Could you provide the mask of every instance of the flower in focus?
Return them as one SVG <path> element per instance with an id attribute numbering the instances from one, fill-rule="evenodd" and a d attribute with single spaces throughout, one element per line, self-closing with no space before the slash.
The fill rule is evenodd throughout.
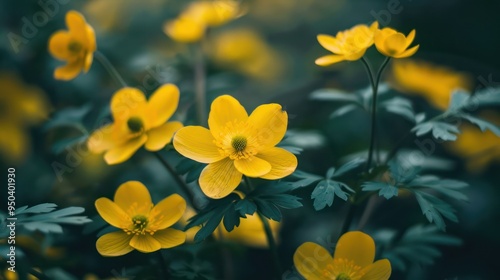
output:
<path id="1" fill-rule="evenodd" d="M 10 73 L 0 73 L 0 87 L 3 92 L 0 96 L 0 132 L 9 137 L 0 137 L 0 152 L 6 160 L 12 163 L 19 163 L 25 158 L 30 150 L 31 145 L 30 136 L 27 130 L 28 127 L 46 119 L 48 115 L 50 107 L 48 102 L 42 90 L 38 88 L 24 84 L 18 77 Z"/>
<path id="2" fill-rule="evenodd" d="M 422 96 L 428 100 L 434 106 L 445 111 L 448 107 L 452 93 L 456 89 L 462 89 L 468 91 L 472 90 L 472 82 L 471 78 L 468 74 L 458 72 L 448 68 L 432 64 L 424 61 L 412 60 L 397 60 L 392 64 L 391 83 L 395 88 L 404 93 L 417 94 Z"/>
<path id="3" fill-rule="evenodd" d="M 373 45 L 374 41 L 374 35 L 378 28 L 378 22 L 375 22 L 369 27 L 363 24 L 357 25 L 347 30 L 338 32 L 335 37 L 333 36 L 321 34 L 317 36 L 318 41 L 324 48 L 333 53 L 333 55 L 324 56 L 316 59 L 315 63 L 320 66 L 328 66 L 343 61 L 354 61 L 360 59 L 365 53 L 367 49 Z"/>
<path id="4" fill-rule="evenodd" d="M 114 122 L 103 127 L 94 132 L 89 138 L 88 143 L 89 150 L 94 153 L 100 153 L 105 152 L 104 159 L 109 164 L 117 164 L 125 161 L 131 157 L 143 144 L 148 151 L 157 151 L 165 147 L 171 140 L 174 133 L 183 126 L 182 123 L 177 121 L 167 122 L 177 109 L 179 98 L 179 90 L 174 84 L 167 84 L 162 86 L 154 92 L 148 101 L 143 93 L 139 89 L 129 87 L 121 89 L 114 94 L 111 101 L 111 111 Z"/>
<path id="5" fill-rule="evenodd" d="M 240 219 L 240 225 L 236 227 L 230 232 L 227 231 L 222 223 L 219 226 L 214 232 L 214 234 L 217 239 L 228 240 L 238 243 L 253 247 L 264 248 L 268 248 L 268 240 L 267 240 L 263 224 L 258 215 L 254 214 L 252 215 L 248 215 L 244 218 Z M 268 219 L 269 225 L 270 225 L 274 240 L 277 240 L 281 224 L 273 220 Z"/>
<path id="6" fill-rule="evenodd" d="M 294 255 L 294 264 L 300 274 L 305 278 L 309 280 L 329 279 L 352 280 L 384 280 L 389 279 L 391 272 L 391 263 L 386 259 L 379 260 L 374 263 L 375 251 L 375 244 L 372 238 L 367 234 L 357 231 L 351 231 L 342 235 L 338 241 L 333 258 L 327 250 L 318 244 L 310 242 L 303 243 L 296 251 Z"/>
<path id="7" fill-rule="evenodd" d="M 62 80 L 70 80 L 76 77 L 81 71 L 88 72 L 93 60 L 93 54 L 96 50 L 96 42 L 94 30 L 86 21 L 84 17 L 79 13 L 75 11 L 69 11 L 66 15 L 66 24 L 68 28 L 68 31 L 56 31 L 51 37 L 49 43 L 49 52 L 57 59 L 62 60 L 68 63 L 64 66 L 59 67 L 55 70 L 54 75 L 55 79 Z"/>
<path id="8" fill-rule="evenodd" d="M 164 32 L 175 41 L 186 43 L 191 43 L 199 41 L 205 34 L 207 28 L 210 27 L 219 26 L 237 17 L 241 14 L 238 2 L 231 0 L 217 0 L 215 1 L 200 1 L 192 2 L 176 19 L 166 22 L 163 28 Z"/>
<path id="9" fill-rule="evenodd" d="M 176 223 L 182 216 L 186 208 L 186 202 L 180 195 L 174 194 L 167 197 L 155 205 L 153 204 L 148 190 L 143 184 L 137 181 L 129 181 L 119 186 L 114 196 L 114 202 L 107 198 L 100 198 L 96 200 L 95 205 L 100 216 L 111 225 L 122 230 L 105 234 L 98 239 L 96 243 L 96 247 L 99 253 L 104 256 L 120 256 L 128 253 L 135 249 L 144 253 L 150 253 L 165 248 L 175 247 L 184 243 L 186 236 L 184 232 L 170 227 Z"/>
<path id="10" fill-rule="evenodd" d="M 293 154 L 284 149 L 275 147 L 285 135 L 287 128 L 288 118 L 287 114 L 279 104 L 267 104 L 257 107 L 250 116 L 236 99 L 228 95 L 223 95 L 215 99 L 212 103 L 208 121 L 210 130 L 199 126 L 190 126 L 180 129 L 175 135 L 173 142 L 175 149 L 184 156 L 199 162 L 209 164 L 203 170 L 199 179 L 200 186 L 205 195 L 212 198 L 222 198 L 230 194 L 240 183 L 243 175 L 250 177 L 257 177 L 270 180 L 280 179 L 292 173 L 297 166 L 297 159 Z"/>
<path id="11" fill-rule="evenodd" d="M 413 30 L 406 37 L 404 34 L 400 33 L 393 29 L 389 28 L 385 28 L 376 31 L 374 40 L 377 50 L 384 55 L 389 57 L 398 58 L 402 58 L 409 57 L 416 53 L 419 47 L 419 44 L 409 49 L 408 48 L 414 40 L 416 32 L 417 31 Z"/>

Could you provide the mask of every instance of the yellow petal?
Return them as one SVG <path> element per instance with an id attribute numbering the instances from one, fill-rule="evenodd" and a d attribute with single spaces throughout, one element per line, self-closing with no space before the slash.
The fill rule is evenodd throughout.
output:
<path id="1" fill-rule="evenodd" d="M 148 105 L 151 115 L 154 119 L 151 120 L 151 126 L 155 127 L 159 126 L 163 124 L 173 115 L 177 108 L 179 100 L 179 90 L 176 85 L 170 84 L 165 84 L 156 90 L 152 95 L 149 100 Z"/>
<path id="2" fill-rule="evenodd" d="M 86 27 L 86 31 L 87 41 L 88 45 L 87 46 L 87 51 L 91 53 L 92 53 L 96 50 L 97 46 L 96 45 L 95 32 L 93 28 L 89 25 L 87 23 Z"/>
<path id="3" fill-rule="evenodd" d="M 54 73 L 54 78 L 58 80 L 62 80 L 67 81 L 73 79 L 78 76 L 82 69 L 82 61 L 78 60 L 77 60 L 64 65 L 57 68 L 56 69 Z"/>
<path id="4" fill-rule="evenodd" d="M 287 112 L 283 110 L 281 105 L 277 104 L 266 104 L 257 107 L 248 118 L 248 122 L 252 125 L 252 127 L 256 131 L 253 133 L 258 133 L 260 144 L 264 147 L 273 147 L 281 141 L 286 133 L 288 121 L 288 117 Z"/>
<path id="5" fill-rule="evenodd" d="M 129 244 L 131 236 L 122 231 L 117 231 L 115 232 L 109 233 L 102 236 L 97 240 L 96 244 L 96 248 L 99 253 L 104 256 L 121 256 L 126 254 L 132 251 L 134 249 Z"/>
<path id="6" fill-rule="evenodd" d="M 289 175 L 294 172 L 298 164 L 297 159 L 293 154 L 286 150 L 278 147 L 273 147 L 260 152 L 256 156 L 263 159 L 271 164 L 271 168 L 270 172 L 260 177 L 264 179 L 274 180 L 279 179 Z"/>
<path id="7" fill-rule="evenodd" d="M 131 217 L 138 215 L 147 215 L 153 206 L 150 194 L 148 190 L 141 182 L 137 181 L 129 181 L 120 185 L 116 191 L 114 197 L 114 202 L 125 212 Z"/>
<path id="8" fill-rule="evenodd" d="M 8 157 L 5 159 L 12 161 L 11 163 L 18 163 L 23 160 L 30 150 L 30 140 L 29 136 L 25 130 L 18 125 L 13 122 L 5 122 L 0 124 L 0 130 L 4 135 L 8 135 L 10 137 L 0 137 L 0 152 L 3 152 L 2 155 L 6 155 Z"/>
<path id="9" fill-rule="evenodd" d="M 86 54 L 84 59 L 83 68 L 84 73 L 87 73 L 91 66 L 93 61 L 93 53 L 90 53 L 90 52 Z"/>
<path id="10" fill-rule="evenodd" d="M 87 145 L 90 151 L 90 152 L 98 154 L 110 149 L 116 145 L 113 135 L 114 128 L 114 124 L 110 124 L 102 127 L 93 132 L 90 136 L 87 141 Z"/>
<path id="11" fill-rule="evenodd" d="M 149 228 L 155 230 L 159 230 L 164 229 L 171 226 L 177 222 L 181 218 L 184 213 L 186 209 L 186 201 L 180 195 L 176 194 L 172 194 L 161 201 L 152 209 L 149 218 L 150 223 Z"/>
<path id="12" fill-rule="evenodd" d="M 317 36 L 317 39 L 321 46 L 322 46 L 326 49 L 332 52 L 332 53 L 341 54 L 342 52 L 341 47 L 340 49 L 339 43 L 335 37 L 328 35 L 321 34 Z"/>
<path id="13" fill-rule="evenodd" d="M 72 38 L 70 33 L 69 33 L 65 31 L 57 31 L 50 37 L 49 42 L 49 50 L 51 54 L 51 55 L 60 60 L 69 60 L 74 59 L 74 55 L 70 52 L 68 46 Z"/>
<path id="14" fill-rule="evenodd" d="M 218 97 L 212 102 L 208 122 L 210 130 L 212 134 L 215 138 L 220 138 L 223 133 L 224 129 L 229 122 L 239 122 L 246 121 L 248 117 L 247 113 L 243 106 L 233 97 L 228 95 L 224 95 Z"/>
<path id="15" fill-rule="evenodd" d="M 405 48 L 408 48 L 410 46 L 414 39 L 416 34 L 416 30 L 414 28 L 408 35 L 406 38 L 406 43 Z"/>
<path id="16" fill-rule="evenodd" d="M 112 115 L 115 122 L 126 122 L 129 116 L 136 111 L 141 107 L 147 106 L 146 98 L 143 92 L 138 89 L 129 87 L 125 87 L 117 91 L 112 97 L 110 106 Z"/>
<path id="17" fill-rule="evenodd" d="M 174 229 L 168 228 L 167 229 L 161 230 L 156 232 L 153 236 L 161 245 L 161 248 L 170 248 L 178 246 L 186 242 L 186 233 L 182 231 Z"/>
<path id="18" fill-rule="evenodd" d="M 341 55 L 328 55 L 319 58 L 315 60 L 315 64 L 321 66 L 328 66 L 345 60 L 345 56 Z"/>
<path id="19" fill-rule="evenodd" d="M 203 170 L 200 176 L 199 181 L 200 187 L 204 194 L 211 198 L 217 199 L 222 198 L 230 194 L 240 183 L 242 178 L 242 174 L 234 166 L 233 161 L 228 158 L 212 163 L 211 163 L 206 167 Z"/>
<path id="20" fill-rule="evenodd" d="M 298 272 L 305 278 L 309 280 L 315 280 L 324 279 L 323 272 L 327 265 L 332 263 L 333 261 L 332 257 L 328 251 L 324 248 L 316 243 L 311 242 L 307 242 L 299 246 L 295 252 L 293 258 L 294 264 Z"/>
<path id="21" fill-rule="evenodd" d="M 203 37 L 205 33 L 206 26 L 202 23 L 198 21 L 188 17 L 182 17 L 182 16 L 177 19 L 167 22 L 163 27 L 164 33 L 174 40 L 183 43 L 191 43 L 199 41 Z"/>
<path id="22" fill-rule="evenodd" d="M 271 169 L 271 164 L 270 164 L 266 161 L 257 157 L 249 157 L 251 158 L 243 159 L 238 159 L 234 161 L 234 164 L 237 170 L 245 175 L 249 177 L 259 177 L 264 175 L 268 173 Z"/>
<path id="23" fill-rule="evenodd" d="M 174 147 L 179 153 L 188 158 L 203 163 L 210 163 L 218 161 L 224 158 L 224 157 L 214 143 L 215 140 L 209 130 L 200 126 L 187 126 L 177 131 L 174 137 L 173 143 Z"/>
<path id="24" fill-rule="evenodd" d="M 407 50 L 400 54 L 396 55 L 394 55 L 394 58 L 404 58 L 409 57 L 416 53 L 418 51 L 419 47 L 419 45 L 417 45 Z"/>
<path id="25" fill-rule="evenodd" d="M 371 32 L 376 32 L 378 30 L 379 26 L 379 25 L 378 21 L 373 22 L 370 26 L 370 28 L 369 26 Z"/>
<path id="26" fill-rule="evenodd" d="M 359 231 L 352 231 L 346 233 L 340 237 L 335 250 L 334 258 L 342 258 L 353 261 L 357 265 L 362 267 L 362 268 L 372 264 L 375 256 L 375 244 L 372 238 L 368 235 Z"/>
<path id="27" fill-rule="evenodd" d="M 87 32 L 87 24 L 83 15 L 76 11 L 72 10 L 66 13 L 66 24 L 72 36 L 80 42 L 86 47 L 88 46 Z"/>
<path id="28" fill-rule="evenodd" d="M 354 61 L 359 60 L 365 53 L 367 49 L 365 48 L 363 48 L 356 52 L 352 52 L 348 54 L 345 55 L 345 60 Z"/>
<path id="29" fill-rule="evenodd" d="M 406 43 L 406 39 L 404 35 L 400 33 L 396 33 L 387 37 L 384 44 L 385 46 L 385 51 L 389 53 L 391 57 L 392 56 L 396 54 L 398 54 L 404 51 L 405 49 Z"/>
<path id="30" fill-rule="evenodd" d="M 162 149 L 169 143 L 170 143 L 175 132 L 176 132 L 183 127 L 183 123 L 175 121 L 173 122 L 169 122 L 164 124 L 160 126 L 149 130 L 147 133 L 148 138 L 145 144 L 145 148 L 149 151 L 157 151 Z"/>
<path id="31" fill-rule="evenodd" d="M 364 269 L 365 273 L 363 276 L 360 280 L 386 280 L 390 278 L 391 272 L 392 271 L 390 262 L 386 259 L 382 259 L 382 260 L 377 261 Z"/>
<path id="32" fill-rule="evenodd" d="M 141 136 L 130 140 L 118 146 L 116 146 L 109 150 L 105 153 L 104 158 L 107 164 L 112 165 L 116 164 L 121 163 L 129 159 L 147 140 L 147 135 L 141 135 Z"/>
<path id="33" fill-rule="evenodd" d="M 120 228 L 127 228 L 131 223 L 131 219 L 129 215 L 119 206 L 115 203 L 107 198 L 100 198 L 95 201 L 95 206 L 99 214 L 106 222 L 115 227 Z"/>
<path id="34" fill-rule="evenodd" d="M 147 234 L 141 235 L 134 235 L 130 241 L 130 246 L 143 253 L 150 253 L 158 250 L 161 249 L 161 245 L 159 241 L 158 241 L 153 237 L 149 234 L 145 233 Z"/>

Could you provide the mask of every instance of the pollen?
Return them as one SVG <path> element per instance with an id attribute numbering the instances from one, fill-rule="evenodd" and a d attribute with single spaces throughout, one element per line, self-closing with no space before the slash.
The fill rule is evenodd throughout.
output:
<path id="1" fill-rule="evenodd" d="M 148 229 L 148 222 L 149 222 L 147 217 L 143 215 L 137 215 L 132 218 L 132 225 L 128 229 L 124 229 L 124 231 L 128 234 L 136 234 L 134 235 L 144 234 L 148 232 L 152 233 Z"/>
<path id="2" fill-rule="evenodd" d="M 323 271 L 323 275 L 326 279 L 339 280 L 360 280 L 365 273 L 362 271 L 361 267 L 357 265 L 352 261 L 341 258 L 336 258 L 338 259 L 334 259 L 332 264 L 327 265 Z"/>
<path id="3" fill-rule="evenodd" d="M 127 125 L 131 132 L 136 133 L 142 131 L 144 127 L 143 121 L 138 117 L 132 117 L 127 121 Z"/>

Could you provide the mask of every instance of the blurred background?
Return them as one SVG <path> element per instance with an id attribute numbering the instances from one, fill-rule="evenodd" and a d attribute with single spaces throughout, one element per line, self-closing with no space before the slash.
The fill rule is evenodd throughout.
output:
<path id="1" fill-rule="evenodd" d="M 328 53 L 316 41 L 317 34 L 334 34 L 360 23 L 369 24 L 377 19 L 381 26 L 390 26 L 406 34 L 416 28 L 415 44 L 421 45 L 413 60 L 390 64 L 382 79 L 414 102 L 415 111 L 435 115 L 445 108 L 452 88 L 459 87 L 472 91 L 500 85 L 500 57 L 497 53 L 500 43 L 499 1 L 489 0 L 468 1 L 462 0 L 423 1 L 400 0 L 250 0 L 242 2 L 245 14 L 222 26 L 211 29 L 202 44 L 207 72 L 207 94 L 210 101 L 224 92 L 235 96 L 249 111 L 260 104 L 272 102 L 282 103 L 289 115 L 290 142 L 305 149 L 299 157 L 299 169 L 316 174 L 324 174 L 330 166 L 338 166 L 346 156 L 367 149 L 370 116 L 364 112 L 353 112 L 348 116 L 330 119 L 330 115 L 340 104 L 310 100 L 310 93 L 321 88 L 335 88 L 347 91 L 361 90 L 369 85 L 361 62 L 344 62 L 325 68 L 316 66 L 313 60 Z M 95 62 L 89 72 L 67 82 L 53 79 L 54 68 L 62 64 L 48 54 L 47 46 L 50 35 L 59 29 L 66 29 L 64 18 L 66 12 L 73 9 L 81 12 L 96 31 L 98 50 L 107 57 L 130 86 L 140 87 L 148 96 L 163 83 L 175 83 L 181 89 L 181 101 L 176 118 L 188 124 L 194 122 L 193 93 L 194 89 L 192 45 L 173 41 L 163 31 L 164 22 L 175 18 L 190 1 L 178 0 L 39 0 L 4 1 L 0 1 L 0 150 L 2 170 L 15 166 L 17 173 L 17 205 L 32 205 L 51 201 L 61 207 L 78 206 L 87 208 L 86 215 L 95 219 L 94 200 L 103 196 L 111 197 L 119 184 L 131 179 L 143 181 L 157 200 L 176 191 L 173 181 L 154 157 L 142 150 L 123 165 L 107 166 L 100 155 L 89 154 L 81 140 L 100 125 L 101 116 L 108 114 L 109 99 L 119 86 L 99 63 Z M 496 257 L 500 249 L 500 225 L 499 182 L 500 139 L 463 125 L 463 133 L 454 144 L 437 144 L 432 154 L 435 174 L 468 182 L 469 203 L 457 204 L 459 224 L 448 223 L 447 233 L 463 239 L 461 247 L 441 247 L 442 254 L 433 265 L 411 267 L 405 272 L 394 270 L 392 279 L 495 279 L 497 274 Z M 33 264 L 42 267 L 59 267 L 79 280 L 90 273 L 102 279 L 114 277 L 124 269 L 141 265 L 140 253 L 134 252 L 122 258 L 102 258 L 95 249 L 96 233 L 69 226 L 63 235 L 40 234 L 29 238 L 23 246 Z M 305 207 L 285 212 L 280 232 L 280 254 L 285 268 L 292 271 L 292 253 L 302 242 L 335 239 L 343 216 L 344 203 L 338 199 L 331 208 L 315 212 L 310 199 L 311 187 L 298 191 Z M 382 229 L 402 231 L 415 224 L 427 222 L 413 199 L 402 196 L 385 203 L 373 216 L 365 230 L 370 234 Z M 271 266 L 268 252 L 260 248 L 240 246 L 234 249 L 234 270 L 247 279 L 267 279 Z M 389 151 L 410 128 L 411 124 L 387 114 L 380 117 L 379 146 Z M 372 48 L 366 54 L 374 65 L 380 64 L 384 58 Z M 494 121 L 500 121 L 500 113 L 498 109 L 480 113 Z M 172 158 L 181 159 L 172 151 L 167 151 Z M 417 149 L 410 141 L 408 149 Z M 215 267 L 215 276 L 221 268 Z"/>

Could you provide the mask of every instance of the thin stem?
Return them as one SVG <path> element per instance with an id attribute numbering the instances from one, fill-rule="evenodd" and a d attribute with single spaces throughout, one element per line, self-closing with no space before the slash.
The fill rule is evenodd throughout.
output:
<path id="1" fill-rule="evenodd" d="M 390 56 L 386 58 L 378 70 L 376 78 L 374 78 L 373 72 L 369 63 L 363 57 L 361 60 L 366 70 L 369 77 L 372 88 L 372 101 L 371 120 L 371 124 L 370 143 L 367 163 L 366 166 L 366 172 L 370 169 L 373 158 L 373 154 L 374 150 L 376 134 L 376 110 L 377 106 L 378 86 L 384 69 L 390 60 Z"/>
<path id="2" fill-rule="evenodd" d="M 349 229 L 353 220 L 356 206 L 351 203 L 350 203 L 348 204 L 347 205 L 347 213 L 342 225 L 341 231 L 339 237 L 346 233 Z"/>
<path id="3" fill-rule="evenodd" d="M 380 198 L 376 195 L 372 195 L 369 200 L 362 214 L 357 228 L 358 230 L 362 230 L 367 223 L 373 213 L 377 207 L 380 203 Z"/>
<path id="4" fill-rule="evenodd" d="M 107 58 L 101 52 L 97 51 L 94 54 L 94 56 L 101 64 L 111 76 L 115 79 L 119 86 L 123 87 L 127 87 L 126 83 L 119 73 Z"/>
<path id="5" fill-rule="evenodd" d="M 159 153 L 160 152 L 156 152 L 154 153 L 159 160 L 166 168 L 179 186 L 185 194 L 185 198 L 186 196 L 189 203 L 189 204 L 196 208 L 196 206 L 193 202 L 191 197 L 191 193 L 188 186 L 185 182 L 175 170 Z"/>
<path id="6" fill-rule="evenodd" d="M 195 96 L 197 112 L 198 117 L 198 121 L 200 125 L 206 125 L 207 120 L 206 105 L 206 76 L 205 63 L 202 48 L 202 41 L 196 46 L 195 55 L 194 75 L 195 81 Z"/>
<path id="7" fill-rule="evenodd" d="M 276 275 L 276 279 L 281 279 L 282 271 L 279 257 L 276 244 L 273 236 L 271 228 L 268 221 L 263 215 L 258 212 L 257 212 L 263 224 L 266 236 L 269 246 L 269 248 L 272 254 L 275 273 Z"/>

